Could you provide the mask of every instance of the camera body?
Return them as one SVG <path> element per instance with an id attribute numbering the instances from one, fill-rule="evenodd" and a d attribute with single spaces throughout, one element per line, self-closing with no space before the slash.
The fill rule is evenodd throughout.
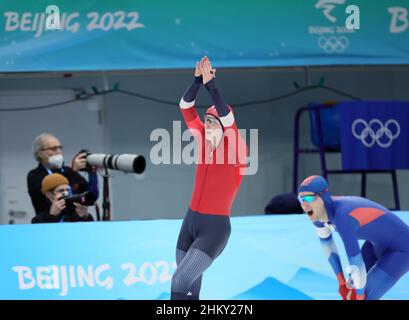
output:
<path id="1" fill-rule="evenodd" d="M 93 171 L 93 169 L 89 163 L 88 164 L 88 160 L 86 166 L 84 169 L 78 170 L 81 171 L 85 172 L 89 172 Z M 81 150 L 76 154 L 78 155 L 82 153 L 85 153 L 86 155 L 85 159 L 89 155 L 91 154 L 89 150 L 85 149 L 83 149 Z"/>
<path id="2" fill-rule="evenodd" d="M 90 191 L 86 191 L 86 192 L 65 197 L 63 197 L 61 198 L 65 200 L 67 206 L 73 206 L 74 203 L 78 203 L 85 206 L 90 206 L 94 205 L 95 201 L 95 197 Z"/>

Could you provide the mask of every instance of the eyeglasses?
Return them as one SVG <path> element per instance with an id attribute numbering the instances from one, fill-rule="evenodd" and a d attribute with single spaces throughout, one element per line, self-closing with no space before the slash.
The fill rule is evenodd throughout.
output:
<path id="1" fill-rule="evenodd" d="M 55 151 L 60 150 L 62 151 L 64 147 L 60 145 L 61 146 L 57 146 L 45 148 L 40 149 L 43 151 L 52 150 L 50 151 L 57 152 Z"/>
<path id="2" fill-rule="evenodd" d="M 311 203 L 316 199 L 317 195 L 318 194 L 312 194 L 314 195 L 310 195 L 298 196 L 299 201 L 302 205 L 303 202 Z"/>
<path id="3" fill-rule="evenodd" d="M 220 125 L 220 121 L 219 123 L 218 119 L 215 118 L 210 116 L 205 116 L 204 119 L 205 123 L 209 123 L 211 125 Z"/>

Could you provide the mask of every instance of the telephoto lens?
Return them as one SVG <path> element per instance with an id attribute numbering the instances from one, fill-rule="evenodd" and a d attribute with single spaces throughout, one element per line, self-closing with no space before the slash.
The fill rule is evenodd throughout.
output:
<path id="1" fill-rule="evenodd" d="M 142 155 L 128 154 L 115 155 L 109 154 L 88 154 L 86 158 L 88 165 L 97 167 L 98 168 L 106 168 L 114 170 L 118 170 L 127 173 L 133 173 L 140 174 L 144 172 L 146 165 L 146 160 Z"/>

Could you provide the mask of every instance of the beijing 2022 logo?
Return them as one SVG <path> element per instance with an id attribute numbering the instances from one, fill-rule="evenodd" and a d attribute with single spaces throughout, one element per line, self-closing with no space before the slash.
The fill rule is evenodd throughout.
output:
<path id="1" fill-rule="evenodd" d="M 399 137 L 401 129 L 399 123 L 394 119 L 390 119 L 383 123 L 378 119 L 373 119 L 368 122 L 363 119 L 356 119 L 352 124 L 352 128 L 351 128 L 353 136 L 357 139 L 360 140 L 365 147 L 370 148 L 374 146 L 375 144 L 383 148 L 387 148 L 391 146 L 394 140 L 395 140 Z"/>
<path id="2" fill-rule="evenodd" d="M 315 4 L 315 8 L 320 11 L 322 11 L 323 16 L 329 21 L 330 25 L 324 26 L 309 26 L 309 34 L 313 35 L 314 34 L 318 36 L 317 40 L 317 44 L 326 54 L 342 54 L 347 50 L 350 44 L 348 34 L 354 33 L 355 31 L 360 29 L 360 10 L 358 6 L 354 5 L 349 5 L 344 7 L 346 0 L 318 0 Z M 339 22 L 335 13 L 341 11 L 341 8 L 344 8 L 344 13 L 342 16 L 342 23 Z"/>

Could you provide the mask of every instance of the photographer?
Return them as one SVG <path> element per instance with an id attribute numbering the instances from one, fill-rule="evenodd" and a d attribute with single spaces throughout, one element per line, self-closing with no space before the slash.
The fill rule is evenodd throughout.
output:
<path id="1" fill-rule="evenodd" d="M 69 181 L 62 174 L 54 173 L 46 176 L 41 183 L 41 191 L 46 198 L 49 205 L 50 209 L 39 213 L 32 219 L 32 223 L 41 223 L 64 222 L 93 221 L 93 217 L 88 212 L 88 207 L 77 202 L 68 201 L 67 197 L 70 195 L 70 190 Z"/>
<path id="2" fill-rule="evenodd" d="M 87 191 L 91 191 L 95 202 L 98 197 L 98 180 L 94 170 L 88 171 L 89 178 L 88 182 L 77 172 L 83 170 L 87 167 L 86 154 L 81 152 L 74 156 L 71 167 L 64 166 L 64 160 L 62 152 L 63 147 L 58 139 L 50 133 L 43 133 L 36 137 L 33 144 L 33 151 L 34 157 L 38 162 L 38 166 L 27 174 L 27 180 L 28 190 L 36 215 L 50 210 L 50 203 L 41 191 L 41 183 L 46 176 L 54 173 L 58 173 L 64 176 L 69 182 L 69 186 L 72 194 L 82 193 Z"/>

